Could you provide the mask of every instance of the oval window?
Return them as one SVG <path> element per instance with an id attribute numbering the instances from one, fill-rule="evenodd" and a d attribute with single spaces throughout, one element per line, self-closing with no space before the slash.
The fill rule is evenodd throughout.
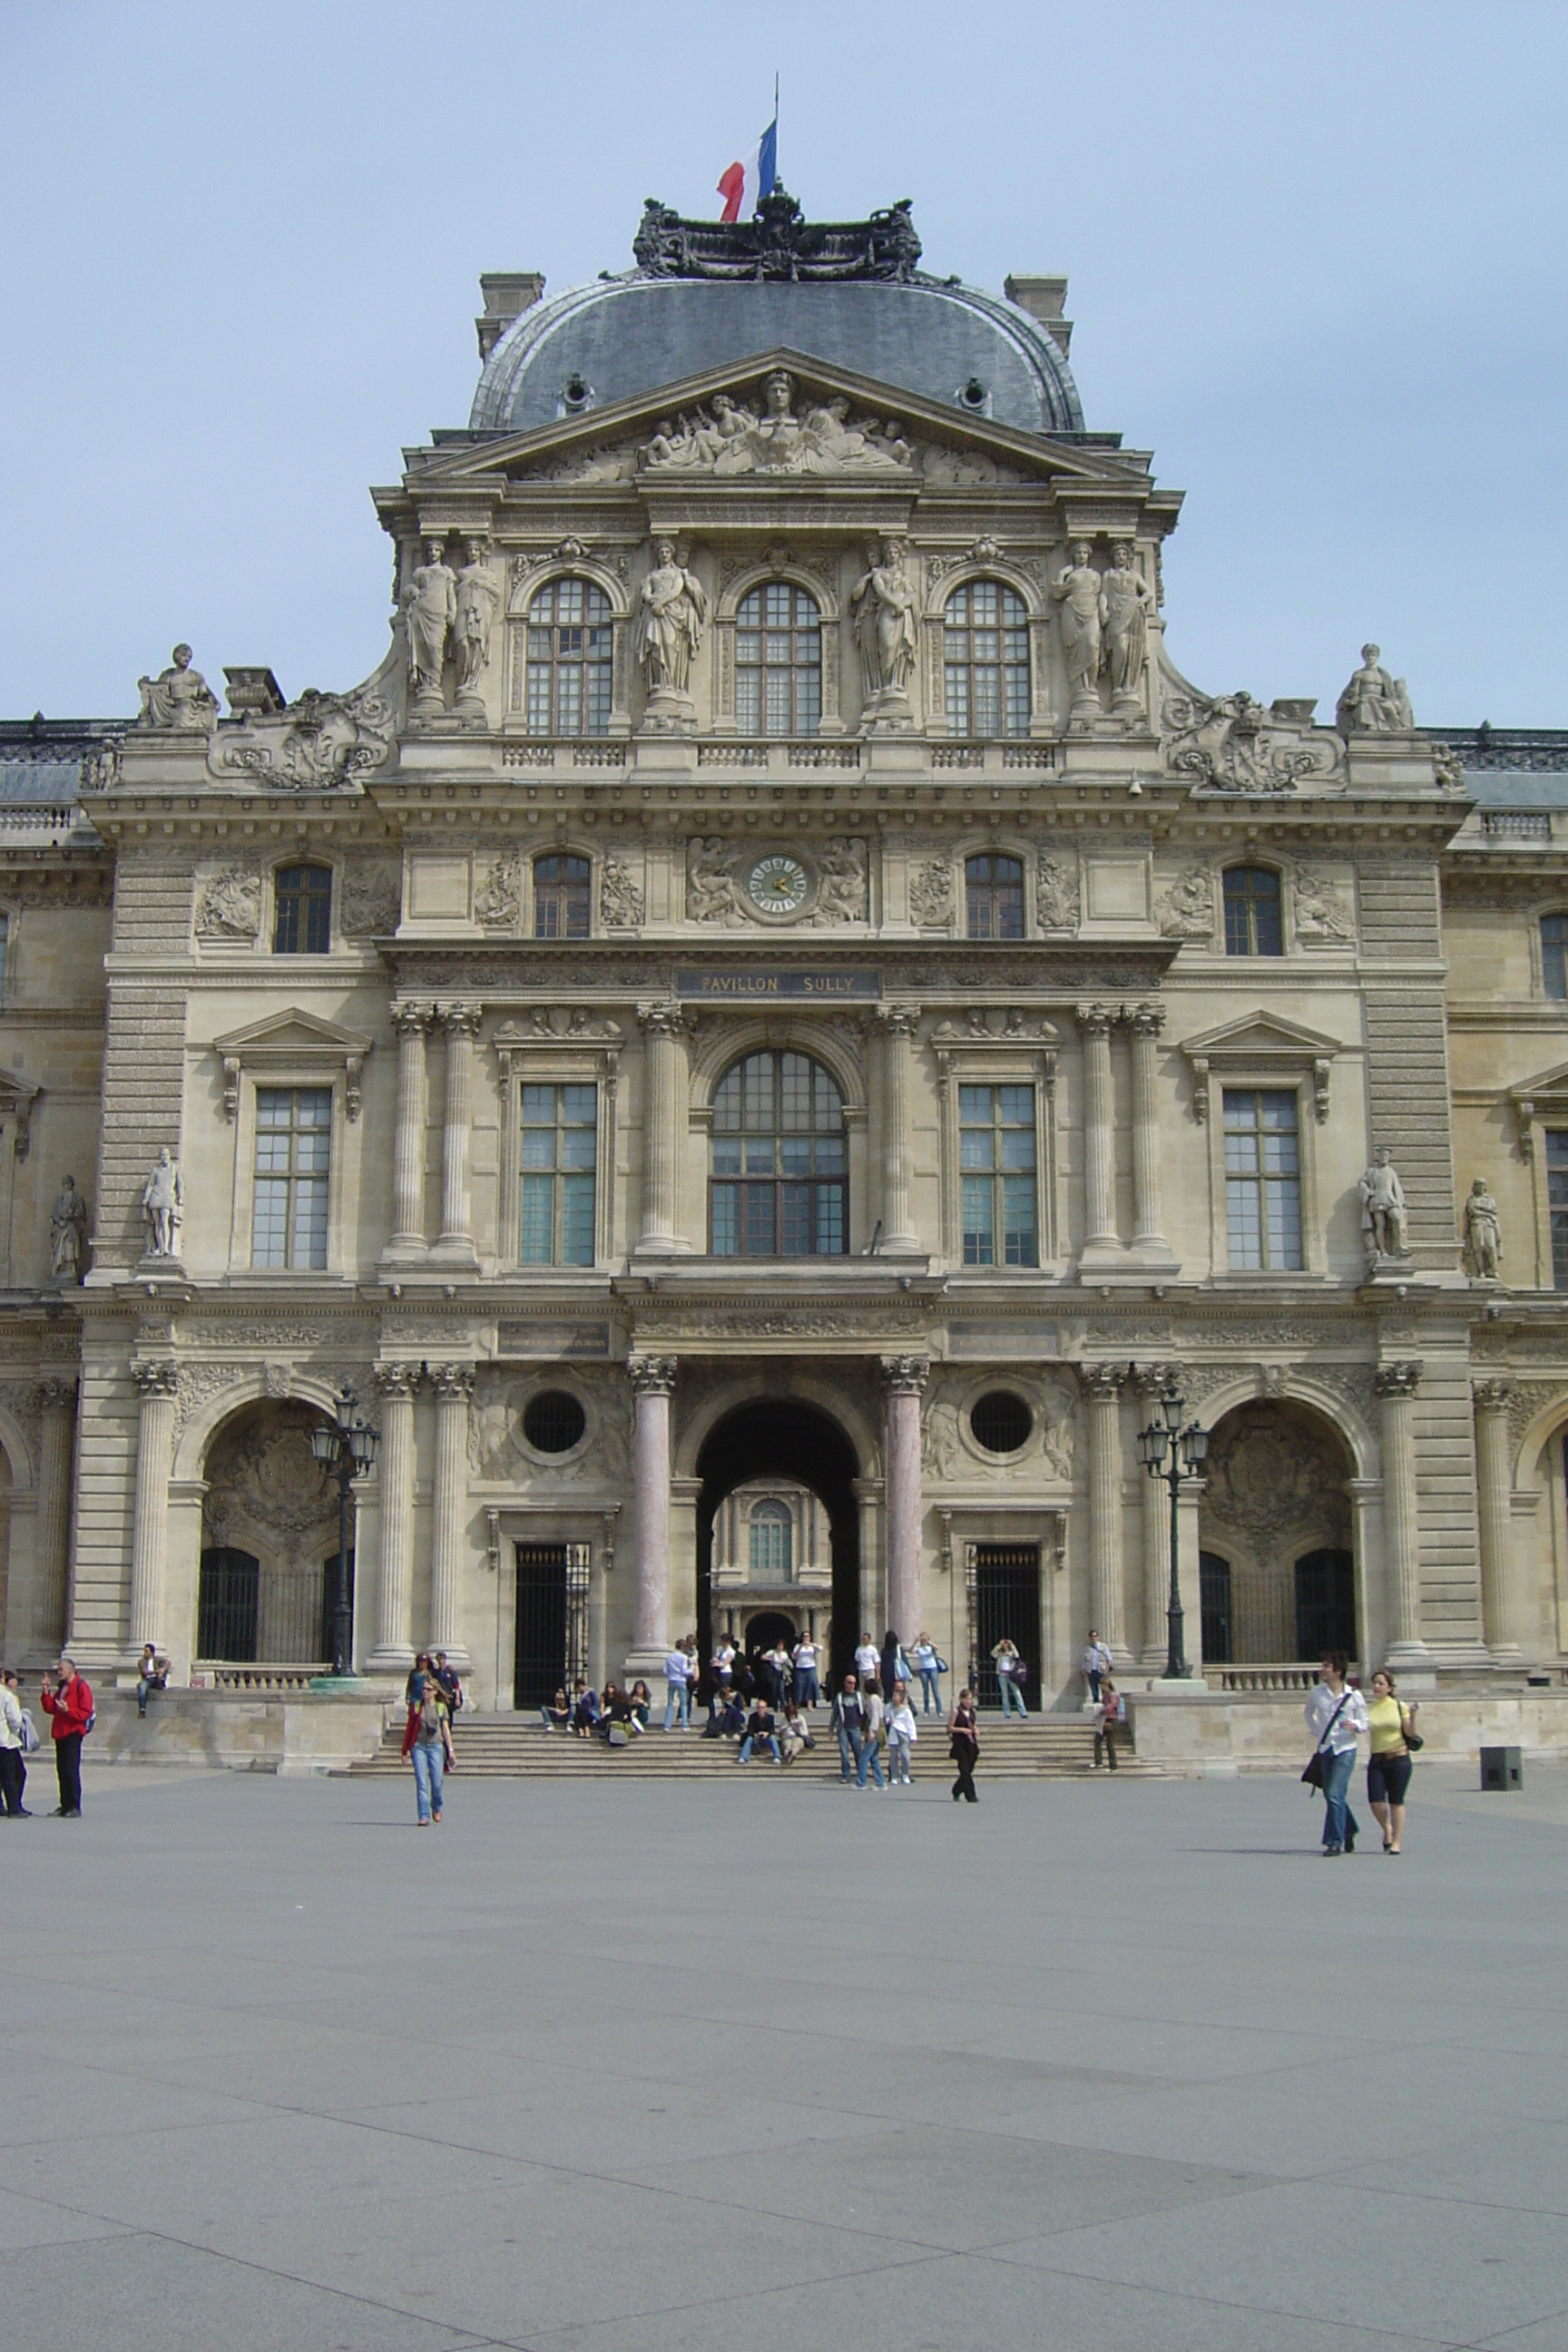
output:
<path id="1" fill-rule="evenodd" d="M 1032 1416 L 1025 1400 L 1010 1392 L 998 1391 L 984 1394 L 971 1409 L 970 1421 L 974 1441 L 987 1452 L 999 1454 L 1016 1453 L 1026 1442 L 1032 1430 Z"/>
<path id="2" fill-rule="evenodd" d="M 585 1411 L 577 1398 L 566 1391 L 545 1391 L 531 1400 L 522 1415 L 523 1433 L 528 1443 L 540 1454 L 561 1454 L 572 1449 L 583 1437 L 586 1425 Z"/>

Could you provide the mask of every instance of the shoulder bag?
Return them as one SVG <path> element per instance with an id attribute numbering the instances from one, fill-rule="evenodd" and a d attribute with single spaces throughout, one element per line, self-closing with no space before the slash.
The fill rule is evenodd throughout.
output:
<path id="1" fill-rule="evenodd" d="M 1402 1705 L 1400 1708 L 1401 1728 L 1405 1748 L 1413 1754 L 1424 1748 L 1424 1737 L 1414 1729 L 1410 1716 Z"/>
<path id="2" fill-rule="evenodd" d="M 1348 1701 L 1350 1691 L 1348 1686 L 1321 1734 L 1314 1752 L 1300 1777 L 1303 1784 L 1321 1789 L 1324 1786 L 1324 1744 Z"/>

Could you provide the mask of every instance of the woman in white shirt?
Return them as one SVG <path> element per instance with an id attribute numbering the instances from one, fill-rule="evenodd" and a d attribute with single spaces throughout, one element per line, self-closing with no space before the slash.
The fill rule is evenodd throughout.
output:
<path id="1" fill-rule="evenodd" d="M 1308 1699 L 1305 1710 L 1306 1722 L 1315 1742 L 1314 1754 L 1321 1753 L 1321 1784 L 1326 1804 L 1321 1846 L 1326 1856 L 1352 1853 L 1359 1826 L 1348 1805 L 1348 1792 L 1355 1764 L 1359 1735 L 1368 1728 L 1364 1697 L 1347 1684 L 1348 1658 L 1343 1651 L 1325 1654 L 1321 1669 L 1321 1678 Z"/>
<path id="2" fill-rule="evenodd" d="M 804 1634 L 794 1648 L 793 1658 L 795 1672 L 795 1697 L 797 1707 L 816 1706 L 819 1702 L 816 1652 L 815 1643 Z"/>
<path id="3" fill-rule="evenodd" d="M 912 1747 L 919 1737 L 915 1716 L 910 1702 L 907 1685 L 901 1681 L 895 1684 L 891 1703 L 886 1712 L 885 1722 L 888 1739 L 888 1772 L 889 1788 L 911 1784 L 910 1763 Z"/>

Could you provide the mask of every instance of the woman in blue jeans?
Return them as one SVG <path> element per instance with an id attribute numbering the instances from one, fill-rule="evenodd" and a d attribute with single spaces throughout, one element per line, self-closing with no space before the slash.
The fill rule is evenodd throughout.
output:
<path id="1" fill-rule="evenodd" d="M 1326 1805 L 1321 1847 L 1326 1856 L 1352 1853 L 1358 1826 L 1346 1801 L 1355 1764 L 1359 1735 L 1367 1729 L 1366 1704 L 1361 1693 L 1347 1685 L 1348 1657 L 1343 1651 L 1325 1654 L 1321 1670 L 1321 1678 L 1310 1695 L 1305 1708 L 1306 1722 L 1322 1759 L 1322 1786 Z"/>
<path id="2" fill-rule="evenodd" d="M 444 1744 L 441 1702 L 433 1675 L 416 1670 L 410 1678 L 409 1699 L 417 1718 L 411 1727 L 414 1734 L 410 1749 L 416 1781 L 417 1826 L 441 1822 L 443 1805 Z"/>

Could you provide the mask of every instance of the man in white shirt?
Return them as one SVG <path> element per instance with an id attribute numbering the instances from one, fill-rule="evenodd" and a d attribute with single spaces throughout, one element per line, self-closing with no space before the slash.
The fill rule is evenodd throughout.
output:
<path id="1" fill-rule="evenodd" d="M 860 1686 L 863 1692 L 871 1680 L 879 1676 L 881 1653 L 868 1633 L 863 1633 L 855 1654 L 855 1663 Z"/>
<path id="2" fill-rule="evenodd" d="M 1110 1672 L 1113 1664 L 1112 1650 L 1100 1639 L 1097 1629 L 1090 1627 L 1080 1664 L 1093 1704 L 1098 1706 L 1100 1700 L 1100 1676 Z"/>
<path id="3" fill-rule="evenodd" d="M 8 1669 L 0 1682 L 0 1800 L 4 1805 L 4 1817 L 11 1819 L 29 1817 L 23 1801 L 26 1782 L 26 1769 L 23 1749 L 23 1727 L 16 1675 Z"/>

